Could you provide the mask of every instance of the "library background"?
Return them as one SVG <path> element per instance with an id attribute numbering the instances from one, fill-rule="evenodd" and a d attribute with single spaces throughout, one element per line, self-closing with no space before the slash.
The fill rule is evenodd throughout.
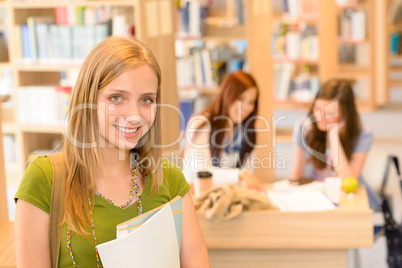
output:
<path id="1" fill-rule="evenodd" d="M 352 83 L 362 121 L 374 130 L 375 140 L 372 148 L 402 158 L 402 80 L 402 0 L 139 0 L 98 1 L 84 0 L 67 1 L 45 0 L 0 0 L 0 88 L 2 145 L 4 154 L 0 154 L 0 243 L 0 267 L 14 267 L 13 239 L 14 195 L 29 160 L 52 151 L 62 139 L 65 129 L 65 119 L 70 96 L 81 64 L 90 50 L 99 42 L 110 35 L 134 35 L 151 47 L 161 65 L 163 77 L 162 90 L 162 102 L 177 105 L 184 115 L 184 121 L 167 110 L 162 112 L 162 129 L 166 128 L 162 141 L 165 145 L 177 139 L 190 117 L 206 108 L 218 91 L 218 86 L 225 74 L 239 70 L 251 71 L 260 86 L 260 114 L 268 118 L 280 118 L 270 133 L 261 133 L 259 137 L 271 141 L 273 145 L 268 152 L 286 160 L 287 165 L 279 169 L 260 170 L 258 175 L 267 181 L 290 177 L 293 162 L 292 127 L 298 118 L 305 116 L 321 82 L 334 77 L 347 79 Z M 386 267 L 386 243 L 383 237 L 370 248 L 360 250 L 360 267 Z M 395 219 L 400 222 L 402 211 L 399 186 L 389 182 Z M 183 145 L 181 140 L 164 151 L 164 155 L 173 152 L 180 155 Z M 390 177 L 396 180 L 397 176 L 391 171 Z"/>

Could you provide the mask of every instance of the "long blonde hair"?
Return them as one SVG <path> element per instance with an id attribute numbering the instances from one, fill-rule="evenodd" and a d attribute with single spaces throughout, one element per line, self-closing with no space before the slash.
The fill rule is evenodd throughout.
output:
<path id="1" fill-rule="evenodd" d="M 99 133 L 96 103 L 97 103 L 98 90 L 103 88 L 123 73 L 143 65 L 148 65 L 153 69 L 158 79 L 156 118 L 148 133 L 142 138 L 146 140 L 133 150 L 138 154 L 143 167 L 141 171 L 143 178 L 147 175 L 152 173 L 151 192 L 155 192 L 163 183 L 163 176 L 162 167 L 155 164 L 159 162 L 151 159 L 161 159 L 161 150 L 155 146 L 151 146 L 151 141 L 160 144 L 160 110 L 159 105 L 160 97 L 161 72 L 158 62 L 150 50 L 142 43 L 133 37 L 109 37 L 97 45 L 90 53 L 82 65 L 71 99 L 68 120 L 69 124 L 63 143 L 63 152 L 65 156 L 68 172 L 65 184 L 65 220 L 69 225 L 72 231 L 82 235 L 89 235 L 85 228 L 89 226 L 89 210 L 90 184 L 96 188 L 95 174 L 102 169 L 102 159 L 99 146 Z M 93 201 L 93 190 L 91 196 Z"/>

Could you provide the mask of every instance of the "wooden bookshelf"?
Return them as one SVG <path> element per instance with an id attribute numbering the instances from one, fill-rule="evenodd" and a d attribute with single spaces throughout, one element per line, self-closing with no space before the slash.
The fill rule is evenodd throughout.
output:
<path id="1" fill-rule="evenodd" d="M 357 40 L 351 39 L 338 38 L 338 43 L 343 44 L 355 44 L 353 45 L 368 43 L 369 41 L 370 40 L 364 39 Z"/>
<path id="2" fill-rule="evenodd" d="M 308 110 L 312 103 L 311 101 L 302 102 L 304 101 L 299 101 L 288 99 L 286 100 L 274 99 L 275 105 L 275 109 L 282 110 Z"/>
<path id="3" fill-rule="evenodd" d="M 18 121 L 19 104 L 17 100 L 19 86 L 27 86 L 58 83 L 60 79 L 60 71 L 64 71 L 79 68 L 80 64 L 41 64 L 37 63 L 31 64 L 21 63 L 17 52 L 16 41 L 19 36 L 17 30 L 18 25 L 26 23 L 27 17 L 46 15 L 55 16 L 55 7 L 99 7 L 103 6 L 120 7 L 130 11 L 130 19 L 132 16 L 136 31 L 136 36 L 151 48 L 159 62 L 163 74 L 162 91 L 162 103 L 169 103 L 177 106 L 178 102 L 176 87 L 176 81 L 174 55 L 174 34 L 172 26 L 173 22 L 173 4 L 167 1 L 137 1 L 133 0 L 121 1 L 54 1 L 16 2 L 11 1 L 0 1 L 0 8 L 6 10 L 7 20 L 11 24 L 0 24 L 0 30 L 6 30 L 8 35 L 9 62 L 0 62 L 0 68 L 10 68 L 12 72 L 14 108 L 4 110 L 0 109 L 0 135 L 2 126 L 5 133 L 15 135 L 17 161 L 8 163 L 5 167 L 3 153 L 0 154 L 0 267 L 15 268 L 16 264 L 14 250 L 14 225 L 8 221 L 6 185 L 17 187 L 23 173 L 30 152 L 38 149 L 49 148 L 54 140 L 61 140 L 64 132 L 64 126 L 33 125 L 22 125 Z M 166 144 L 175 139 L 179 136 L 179 118 L 165 110 L 162 114 L 162 143 Z M 164 32 L 149 32 L 153 25 L 165 25 Z M 164 17 L 157 12 L 150 12 L 150 5 L 164 11 Z M 0 152 L 3 152 L 2 140 L 0 138 Z M 169 149 L 179 147 L 174 145 Z"/>
<path id="4" fill-rule="evenodd" d="M 356 39 L 336 37 L 339 44 L 355 46 L 357 54 L 358 49 L 362 49 L 361 45 L 363 45 L 369 50 L 364 55 L 365 60 L 364 64 L 344 63 L 337 61 L 337 70 L 336 77 L 349 80 L 353 82 L 359 80 L 366 81 L 367 88 L 356 88 L 356 95 L 359 111 L 371 111 L 376 109 L 381 103 L 380 97 L 383 93 L 385 87 L 380 67 L 381 55 L 381 51 L 384 47 L 384 39 L 381 38 L 381 30 L 378 25 L 381 23 L 382 17 L 380 13 L 383 1 L 365 0 L 343 6 L 337 6 L 339 15 L 347 9 L 352 9 L 355 11 L 364 10 L 366 17 L 366 29 L 365 38 Z M 339 59 L 339 50 L 333 46 L 333 49 L 336 53 L 336 58 Z M 367 98 L 360 100 L 360 95 L 368 96 Z"/>
<path id="5" fill-rule="evenodd" d="M 260 88 L 259 97 L 259 114 L 272 125 L 273 105 L 272 82 L 273 74 L 271 58 L 271 50 L 269 48 L 271 43 L 272 27 L 267 26 L 273 24 L 272 16 L 273 12 L 271 4 L 264 0 L 247 0 L 247 20 L 249 46 L 248 47 L 248 55 L 250 70 L 257 82 Z M 271 181 L 275 179 L 275 168 L 255 169 L 255 175 L 265 182 Z M 273 132 L 262 131 L 257 133 L 257 145 L 269 144 L 273 144 Z M 275 151 L 272 146 L 256 149 L 256 156 L 260 159 L 264 159 Z M 265 129 L 268 127 L 260 120 L 256 120 L 256 129 Z"/>
<path id="6" fill-rule="evenodd" d="M 56 72 L 65 71 L 71 69 L 79 69 L 81 65 L 75 64 L 48 64 L 32 63 L 28 63 L 16 62 L 18 63 L 14 63 L 14 68 L 19 72 Z"/>
<path id="7" fill-rule="evenodd" d="M 384 62 L 384 53 L 388 47 L 388 36 L 384 33 L 386 28 L 386 8 L 385 1 L 366 0 L 338 7 L 337 0 L 319 1 L 319 14 L 315 16 L 304 17 L 302 16 L 290 17 L 273 9 L 273 0 L 266 1 L 262 0 L 245 0 L 247 13 L 245 27 L 245 38 L 249 43 L 247 51 L 247 59 L 249 63 L 251 73 L 256 76 L 262 92 L 261 97 L 265 102 L 259 107 L 263 107 L 263 114 L 272 114 L 272 107 L 279 110 L 307 110 L 312 102 L 295 101 L 291 99 L 284 100 L 276 99 L 274 95 L 273 80 L 273 65 L 280 63 L 292 63 L 298 66 L 307 65 L 317 72 L 320 83 L 335 77 L 347 79 L 354 83 L 365 78 L 369 86 L 364 93 L 362 99 L 357 99 L 358 111 L 372 111 L 385 102 L 387 94 L 385 80 L 387 69 Z M 316 60 L 303 58 L 290 59 L 286 57 L 279 57 L 271 55 L 271 38 L 273 34 L 273 23 L 316 25 L 318 30 L 319 54 Z M 364 10 L 366 15 L 366 33 L 364 38 L 357 39 L 341 38 L 338 29 L 338 15 L 347 9 Z M 367 46 L 369 51 L 365 55 L 369 63 L 365 65 L 339 63 L 339 47 L 341 45 Z M 188 37 L 188 40 L 200 39 L 205 40 L 233 40 L 223 35 L 213 37 L 203 36 L 196 38 Z M 270 140 L 269 135 L 263 138 Z M 237 34 L 243 35 L 243 30 Z"/>
<path id="8" fill-rule="evenodd" d="M 196 90 L 200 95 L 211 95 L 213 96 L 218 93 L 219 89 L 218 87 L 197 86 L 184 86 L 182 87 L 178 87 L 178 90 L 181 91 L 187 91 L 187 92 L 192 90 Z"/>
<path id="9" fill-rule="evenodd" d="M 279 22 L 291 24 L 305 23 L 308 24 L 317 24 L 319 21 L 319 16 L 314 16 L 296 17 L 284 16 L 281 14 L 274 14 L 273 17 L 273 22 Z"/>
<path id="10" fill-rule="evenodd" d="M 335 44 L 337 43 L 336 30 L 336 19 L 334 10 L 336 10 L 335 1 L 317 1 L 316 14 L 310 12 L 309 16 L 304 16 L 302 13 L 295 17 L 286 14 L 284 10 L 272 10 L 273 23 L 289 25 L 295 25 L 298 29 L 301 23 L 317 27 L 318 51 L 318 58 L 296 58 L 282 57 L 275 55 L 270 55 L 269 60 L 269 65 L 287 63 L 291 63 L 296 66 L 307 65 L 318 78 L 319 82 L 325 81 L 325 80 L 335 76 L 336 72 L 336 58 L 332 52 L 328 53 L 331 48 L 335 48 Z M 280 99 L 274 97 L 274 108 L 281 110 L 292 110 L 307 109 L 312 101 L 294 100 L 289 95 L 289 99 L 283 99 L 283 95 Z M 271 86 L 272 93 L 276 90 L 272 84 Z M 274 1 L 270 0 L 268 5 L 272 6 Z"/>
<path id="11" fill-rule="evenodd" d="M 384 49 L 384 60 L 383 62 L 384 66 L 384 72 L 386 87 L 386 94 L 384 97 L 386 103 L 390 103 L 390 90 L 402 89 L 402 79 L 396 79 L 391 77 L 391 73 L 398 72 L 402 72 L 402 64 L 400 67 L 398 63 L 402 63 L 402 54 L 392 54 L 391 47 L 391 34 L 402 31 L 402 24 L 400 19 L 398 19 L 394 22 L 391 22 L 391 9 L 397 8 L 391 6 L 397 1 L 391 0 L 385 0 L 385 9 L 383 13 L 385 18 L 386 23 L 384 23 L 383 28 L 385 31 L 384 38 L 385 42 Z M 393 64 L 397 63 L 397 65 Z"/>
<path id="12" fill-rule="evenodd" d="M 65 127 L 63 126 L 56 126 L 38 125 L 23 125 L 25 126 L 20 126 L 21 131 L 24 133 L 41 133 L 60 134 L 64 134 L 65 132 Z"/>
<path id="13" fill-rule="evenodd" d="M 8 216 L 7 201 L 6 182 L 5 167 L 4 154 L 2 153 L 0 155 L 0 229 L 8 223 Z M 0 152 L 4 152 L 3 151 L 3 139 L 0 139 Z M 0 123 L 0 136 L 3 137 L 2 127 Z M 1 119 L 1 114 L 2 112 L 0 108 L 0 110 L 0 117 Z M 0 118 L 0 122 L 1 124 L 1 120 Z"/>
<path id="14" fill-rule="evenodd" d="M 387 27 L 388 32 L 393 32 L 402 30 L 402 23 L 396 23 L 398 24 L 391 25 Z"/>
<path id="15" fill-rule="evenodd" d="M 364 2 L 360 2 L 360 3 L 347 4 L 343 5 L 337 5 L 337 9 L 341 10 L 350 9 L 362 9 L 367 8 L 368 4 Z"/>
<path id="16" fill-rule="evenodd" d="M 318 65 L 320 60 L 316 59 L 300 58 L 294 59 L 286 57 L 277 57 L 273 56 L 272 58 L 272 62 L 277 63 L 296 63 L 301 64 Z"/>
<path id="17" fill-rule="evenodd" d="M 191 35 L 182 35 L 176 34 L 175 37 L 176 40 L 182 40 L 186 41 L 193 40 L 201 40 L 205 42 L 212 41 L 229 42 L 235 40 L 245 40 L 245 37 L 243 32 L 238 32 L 240 33 L 235 33 L 224 35 L 203 35 L 199 36 Z"/>
<path id="18" fill-rule="evenodd" d="M 4 154 L 0 153 L 0 253 L 0 267 L 16 268 L 16 262 L 14 250 L 15 246 L 14 239 L 14 224 L 9 221 L 8 212 L 7 197 L 7 193 L 6 172 L 10 170 L 6 167 L 4 159 Z M 3 137 L 1 116 L 2 110 L 0 108 L 0 136 Z M 0 152 L 4 152 L 3 151 L 3 139 L 1 138 L 0 141 Z"/>
<path id="19" fill-rule="evenodd" d="M 163 78 L 161 89 L 162 103 L 178 105 L 178 97 L 176 87 L 173 20 L 173 3 L 161 0 L 153 1 L 136 1 L 132 0 L 108 1 L 28 1 L 24 2 L 10 1 L 0 1 L 0 8 L 4 8 L 10 24 L 4 25 L 8 34 L 9 63 L 0 62 L 0 68 L 11 68 L 13 81 L 13 90 L 14 108 L 5 110 L 2 119 L 4 119 L 4 127 L 8 133 L 14 134 L 19 146 L 16 148 L 18 157 L 17 161 L 20 172 L 10 172 L 16 174 L 22 174 L 29 154 L 34 150 L 46 148 L 55 139 L 61 139 L 64 132 L 64 126 L 42 125 L 27 125 L 19 123 L 18 88 L 22 86 L 37 86 L 49 84 L 56 85 L 60 82 L 60 72 L 80 69 L 81 64 L 78 62 L 72 63 L 57 61 L 53 64 L 30 61 L 22 61 L 17 50 L 18 30 L 19 24 L 27 24 L 27 18 L 31 16 L 45 16 L 56 17 L 56 8 L 62 7 L 73 8 L 83 7 L 88 8 L 106 7 L 119 8 L 118 12 L 126 17 L 126 21 L 135 26 L 135 36 L 149 46 L 155 55 L 161 67 Z M 163 111 L 162 116 L 162 128 L 163 132 L 162 143 L 167 144 L 179 137 L 179 117 L 171 111 Z M 157 12 L 151 12 L 151 6 L 164 11 L 164 17 Z M 167 149 L 178 149 L 178 143 Z M 159 25 L 164 25 L 163 32 L 159 29 Z"/>
<path id="20" fill-rule="evenodd" d="M 179 68 L 190 69 L 194 68 L 193 73 L 188 73 L 186 77 L 189 81 L 178 81 L 178 90 L 194 89 L 199 91 L 200 95 L 212 95 L 216 93 L 219 86 L 219 81 L 213 76 L 206 72 L 206 67 L 204 67 L 203 58 L 208 57 L 211 61 L 208 66 L 212 67 L 212 51 L 226 46 L 234 51 L 232 44 L 238 41 L 247 42 L 247 21 L 243 24 L 238 23 L 234 13 L 234 0 L 229 0 L 226 5 L 226 9 L 215 9 L 211 3 L 203 5 L 199 6 L 196 3 L 194 8 L 184 6 L 176 7 L 176 30 L 175 39 L 181 49 L 177 51 L 177 60 L 179 63 L 185 61 L 186 67 L 180 64 Z M 204 18 L 193 19 L 199 17 L 201 13 L 208 15 Z M 180 74 L 184 71 L 178 70 L 179 78 L 184 78 Z M 191 11 L 198 8 L 204 11 L 196 12 Z M 229 66 L 225 66 L 225 72 L 229 72 Z M 193 5 L 195 1 L 190 1 L 188 5 Z M 240 53 L 239 57 L 248 57 Z M 182 18 L 182 16 L 188 17 L 187 21 Z"/>
<path id="21" fill-rule="evenodd" d="M 371 75 L 370 72 L 371 71 L 370 68 L 360 66 L 352 64 L 340 64 L 339 67 L 337 75 L 337 77 L 345 79 L 353 80 L 353 79 L 361 77 L 367 77 Z"/>
<path id="22" fill-rule="evenodd" d="M 227 10 L 216 10 L 212 9 L 208 11 L 209 16 L 206 20 L 209 24 L 202 30 L 202 35 L 196 36 L 176 35 L 177 40 L 191 41 L 196 40 L 228 43 L 234 40 L 246 40 L 248 44 L 246 51 L 246 59 L 249 64 L 249 71 L 256 79 L 260 89 L 260 95 L 259 114 L 264 117 L 270 119 L 273 113 L 271 87 L 270 83 L 272 75 L 268 72 L 271 68 L 269 58 L 269 50 L 270 42 L 267 30 L 272 23 L 271 10 L 267 5 L 265 0 L 244 0 L 246 14 L 245 15 L 246 20 L 244 24 L 232 23 L 235 21 L 234 17 L 233 0 L 227 2 Z M 200 95 L 207 95 L 214 96 L 218 91 L 218 87 L 192 86 L 185 87 L 179 86 L 178 90 L 190 90 L 197 89 Z M 255 174 L 262 180 L 267 181 L 274 178 L 274 169 L 258 169 Z M 257 142 L 262 143 L 266 142 L 271 139 L 271 133 L 257 133 Z M 257 151 L 256 154 L 262 158 L 272 151 L 272 148 L 265 148 Z M 260 129 L 268 126 L 259 125 Z"/>
<path id="23" fill-rule="evenodd" d="M 397 60 L 402 61 L 402 55 L 392 55 L 388 58 L 390 58 L 390 60 Z"/>
<path id="24" fill-rule="evenodd" d="M 398 81 L 399 80 L 393 80 L 389 81 L 389 87 L 391 87 L 402 88 L 402 80 Z"/>

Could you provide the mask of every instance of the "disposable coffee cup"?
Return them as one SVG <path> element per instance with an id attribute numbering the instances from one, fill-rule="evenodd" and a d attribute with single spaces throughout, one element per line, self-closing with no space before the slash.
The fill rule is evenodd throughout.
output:
<path id="1" fill-rule="evenodd" d="M 194 182 L 194 193 L 196 197 L 198 197 L 204 192 L 212 188 L 213 183 L 212 182 L 212 173 L 208 171 L 198 171 L 197 173 L 197 177 Z"/>
<path id="2" fill-rule="evenodd" d="M 327 196 L 331 202 L 337 205 L 339 205 L 341 192 L 342 180 L 340 177 L 326 177 L 324 181 L 325 185 L 326 193 Z"/>

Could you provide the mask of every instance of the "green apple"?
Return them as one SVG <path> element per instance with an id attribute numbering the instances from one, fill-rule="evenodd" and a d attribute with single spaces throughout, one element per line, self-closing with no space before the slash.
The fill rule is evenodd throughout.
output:
<path id="1" fill-rule="evenodd" d="M 359 186 L 358 180 L 354 177 L 345 177 L 347 178 L 343 179 L 342 186 L 343 190 L 347 193 L 355 193 Z"/>

